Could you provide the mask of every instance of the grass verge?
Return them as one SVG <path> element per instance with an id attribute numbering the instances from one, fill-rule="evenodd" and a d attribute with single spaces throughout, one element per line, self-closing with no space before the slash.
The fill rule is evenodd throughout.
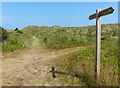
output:
<path id="1" fill-rule="evenodd" d="M 60 59 L 55 60 L 53 65 L 55 68 L 57 72 L 56 74 L 57 76 L 56 78 L 60 80 L 58 82 L 62 83 L 61 84 L 61 85 L 70 86 L 78 86 L 76 85 L 83 86 L 118 86 L 118 53 L 117 40 L 113 40 L 112 43 L 110 39 L 109 41 L 102 41 L 102 45 L 101 60 L 101 64 L 100 69 L 101 67 L 100 77 L 96 83 L 96 81 L 94 76 L 95 54 L 95 50 L 94 46 L 78 51 L 71 54 L 69 54 L 59 58 Z"/>

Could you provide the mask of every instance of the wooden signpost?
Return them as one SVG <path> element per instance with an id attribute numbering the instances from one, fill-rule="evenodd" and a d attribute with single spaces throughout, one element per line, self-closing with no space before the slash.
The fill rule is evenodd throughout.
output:
<path id="1" fill-rule="evenodd" d="M 109 7 L 111 8 L 108 8 L 104 10 L 101 11 L 101 9 L 97 9 L 95 14 L 89 16 L 89 20 L 95 19 L 96 17 L 96 55 L 95 68 L 95 77 L 96 79 L 99 78 L 100 72 L 100 54 L 101 40 L 101 16 L 103 16 L 111 14 L 114 12 L 114 8 L 113 7 Z"/>

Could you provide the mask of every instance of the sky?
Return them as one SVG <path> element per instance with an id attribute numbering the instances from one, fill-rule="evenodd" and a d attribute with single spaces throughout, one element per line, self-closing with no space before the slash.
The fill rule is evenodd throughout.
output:
<path id="1" fill-rule="evenodd" d="M 14 30 L 16 28 L 22 29 L 30 25 L 39 26 L 56 26 L 54 25 L 65 27 L 79 27 L 86 26 L 95 25 L 96 21 L 95 19 L 93 20 L 89 20 L 88 17 L 93 14 L 96 13 L 96 9 L 100 8 L 101 9 L 103 10 L 109 7 L 114 7 L 115 11 L 113 12 L 115 13 L 105 16 L 102 17 L 102 24 L 114 23 L 118 23 L 118 3 L 116 2 L 2 2 L 2 27 L 6 29 L 12 29 Z"/>
<path id="2" fill-rule="evenodd" d="M 119 2 L 119 0 L 97 0 L 99 1 L 93 0 L 0 0 L 3 2 Z"/>

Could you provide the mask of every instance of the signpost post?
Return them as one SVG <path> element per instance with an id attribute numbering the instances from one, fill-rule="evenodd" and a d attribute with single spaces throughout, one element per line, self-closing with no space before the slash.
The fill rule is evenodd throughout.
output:
<path id="1" fill-rule="evenodd" d="M 114 12 L 114 8 L 113 7 L 109 7 L 111 8 L 108 8 L 104 10 L 101 11 L 101 9 L 97 9 L 95 14 L 89 16 L 89 20 L 95 19 L 96 17 L 96 55 L 95 68 L 95 77 L 96 79 L 99 78 L 100 74 L 100 52 L 101 48 L 100 50 L 101 46 L 101 16 L 106 16 L 104 15 L 112 14 Z"/>

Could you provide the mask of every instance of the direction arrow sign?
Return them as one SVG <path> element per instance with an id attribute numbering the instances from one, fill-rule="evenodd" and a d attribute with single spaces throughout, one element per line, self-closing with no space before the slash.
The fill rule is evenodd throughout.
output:
<path id="1" fill-rule="evenodd" d="M 99 17 L 104 16 L 110 14 L 114 12 L 114 8 L 113 7 L 109 7 L 111 8 L 108 8 L 99 12 L 98 15 Z M 96 18 L 96 13 L 94 14 L 90 16 L 89 15 L 89 20 L 91 20 L 95 18 Z"/>
<path id="2" fill-rule="evenodd" d="M 113 7 L 109 7 L 111 8 L 108 8 L 104 10 L 101 11 L 101 9 L 97 9 L 96 12 L 96 14 L 92 14 L 94 15 L 89 16 L 89 20 L 91 20 L 95 18 L 96 18 L 96 54 L 95 67 L 95 78 L 98 79 L 100 75 L 100 59 L 101 45 L 101 16 L 104 16 L 110 14 L 114 12 L 114 8 Z"/>

